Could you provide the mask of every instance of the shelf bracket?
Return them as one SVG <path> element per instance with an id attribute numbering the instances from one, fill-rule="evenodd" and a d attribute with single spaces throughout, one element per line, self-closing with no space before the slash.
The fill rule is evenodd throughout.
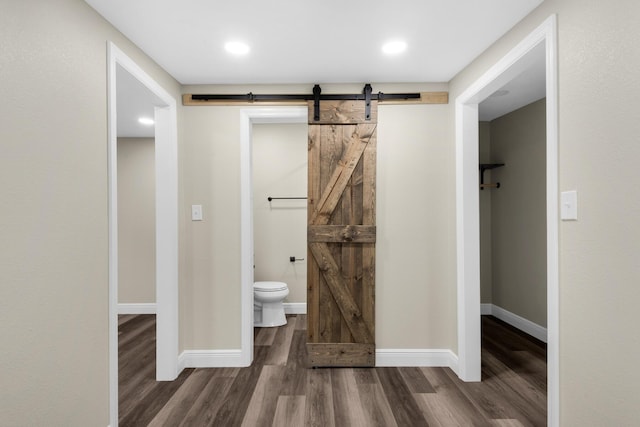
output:
<path id="1" fill-rule="evenodd" d="M 485 184 L 484 181 L 484 173 L 486 170 L 490 170 L 495 168 L 504 166 L 504 164 L 499 164 L 495 163 L 497 164 L 481 164 L 479 165 L 480 173 L 480 190 L 483 190 L 485 188 L 500 188 L 500 184 L 499 182 L 494 184 Z"/>

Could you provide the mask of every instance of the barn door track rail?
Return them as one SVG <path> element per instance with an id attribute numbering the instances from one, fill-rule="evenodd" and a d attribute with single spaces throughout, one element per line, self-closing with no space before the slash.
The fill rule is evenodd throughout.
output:
<path id="1" fill-rule="evenodd" d="M 224 94 L 183 94 L 183 105 L 187 106 L 222 105 L 242 105 L 251 104 L 274 105 L 306 105 L 313 101 L 314 109 L 314 120 L 319 121 L 319 101 L 365 101 L 365 120 L 371 120 L 371 100 L 386 104 L 403 104 L 407 103 L 422 104 L 448 104 L 448 92 L 387 93 L 379 92 L 374 94 L 371 84 L 366 84 L 361 94 L 322 94 L 320 85 L 315 84 L 312 94 L 257 94 L 251 93 L 234 95 Z"/>

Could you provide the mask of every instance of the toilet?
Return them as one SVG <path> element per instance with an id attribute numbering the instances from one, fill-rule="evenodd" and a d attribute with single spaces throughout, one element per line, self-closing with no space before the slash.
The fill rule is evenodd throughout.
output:
<path id="1" fill-rule="evenodd" d="M 284 311 L 283 300 L 288 296 L 289 292 L 287 284 L 283 282 L 267 281 L 254 282 L 254 327 L 273 327 L 285 325 L 287 323 Z"/>

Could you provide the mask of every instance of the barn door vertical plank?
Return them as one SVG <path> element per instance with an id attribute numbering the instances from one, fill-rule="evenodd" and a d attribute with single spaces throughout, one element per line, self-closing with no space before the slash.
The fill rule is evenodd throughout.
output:
<path id="1" fill-rule="evenodd" d="M 377 150 L 377 135 L 373 134 L 369 142 L 368 148 L 363 155 L 363 182 L 362 189 L 363 193 L 362 214 L 362 224 L 376 226 L 376 172 Z M 375 321 L 375 243 L 366 243 L 362 245 L 362 304 L 361 308 L 364 320 L 372 325 Z"/>
<path id="2" fill-rule="evenodd" d="M 318 201 L 321 195 L 320 174 L 320 149 L 321 127 L 318 125 L 308 125 L 308 192 L 307 196 L 308 202 L 308 221 L 312 217 Z M 320 272 L 316 262 L 309 248 L 307 250 L 307 336 L 308 342 L 318 342 L 319 336 L 319 311 L 320 289 Z"/>

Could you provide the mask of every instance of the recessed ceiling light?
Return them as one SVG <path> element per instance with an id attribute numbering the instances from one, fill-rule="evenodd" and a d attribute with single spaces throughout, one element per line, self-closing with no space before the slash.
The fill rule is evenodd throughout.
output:
<path id="1" fill-rule="evenodd" d="M 138 120 L 139 123 L 149 126 L 154 125 L 154 120 L 150 118 L 146 117 L 140 117 Z"/>
<path id="2" fill-rule="evenodd" d="M 234 41 L 235 42 L 229 42 L 225 44 L 225 50 L 230 53 L 236 55 L 244 55 L 248 53 L 250 49 L 248 45 L 246 43 Z"/>
<path id="3" fill-rule="evenodd" d="M 386 54 L 391 55 L 398 54 L 404 52 L 407 48 L 407 43 L 403 41 L 392 41 L 385 43 L 382 47 L 382 51 Z"/>

